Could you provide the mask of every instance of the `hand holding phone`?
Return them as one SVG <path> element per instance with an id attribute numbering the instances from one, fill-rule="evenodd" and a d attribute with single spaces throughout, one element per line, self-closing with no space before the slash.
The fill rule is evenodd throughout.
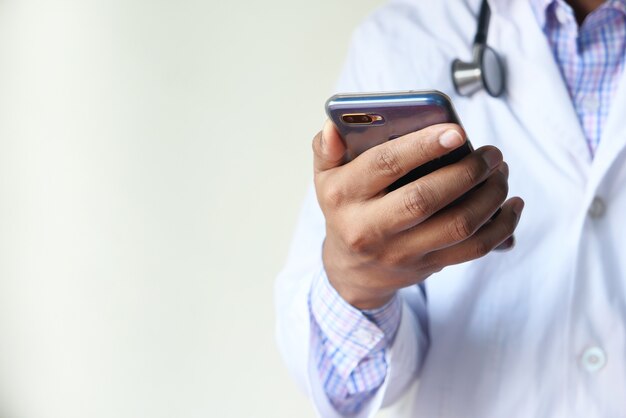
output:
<path id="1" fill-rule="evenodd" d="M 418 283 L 445 267 L 481 257 L 500 245 L 512 245 L 512 236 L 523 208 L 523 201 L 516 197 L 505 202 L 508 192 L 508 168 L 499 150 L 490 146 L 467 152 L 457 161 L 444 164 L 395 188 L 389 188 L 417 168 L 438 160 L 467 145 L 465 132 L 458 124 L 450 123 L 431 125 L 397 137 L 379 138 L 376 144 L 353 153 L 335 125 L 329 120 L 313 141 L 316 193 L 326 220 L 326 237 L 323 248 L 323 261 L 330 282 L 347 302 L 360 309 L 372 309 L 385 305 L 398 289 Z M 376 116 L 376 112 L 352 112 Z M 395 106 L 392 99 L 385 106 Z M 499 215 L 491 219 L 501 208 Z"/>
<path id="2" fill-rule="evenodd" d="M 448 96 L 438 91 L 423 91 L 349 94 L 336 94 L 326 101 L 326 112 L 337 128 L 346 145 L 345 161 L 350 161 L 368 149 L 382 143 L 435 124 L 452 123 L 460 125 L 460 121 Z M 474 150 L 467 139 L 463 144 L 447 153 L 412 170 L 389 187 L 391 191 L 411 182 L 442 167 L 459 161 Z"/>

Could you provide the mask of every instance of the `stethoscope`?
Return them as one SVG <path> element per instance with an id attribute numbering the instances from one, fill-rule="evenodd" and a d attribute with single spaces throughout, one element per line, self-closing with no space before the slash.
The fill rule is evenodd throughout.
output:
<path id="1" fill-rule="evenodd" d="M 487 38 L 491 12 L 487 0 L 483 0 L 479 14 L 477 31 L 474 39 L 472 51 L 473 55 L 471 62 L 464 62 L 459 59 L 455 59 L 452 63 L 451 70 L 452 78 L 455 89 L 458 94 L 462 96 L 469 96 L 483 89 L 493 97 L 499 97 L 503 93 L 505 85 L 505 72 L 501 61 L 498 55 L 492 48 L 487 45 Z"/>

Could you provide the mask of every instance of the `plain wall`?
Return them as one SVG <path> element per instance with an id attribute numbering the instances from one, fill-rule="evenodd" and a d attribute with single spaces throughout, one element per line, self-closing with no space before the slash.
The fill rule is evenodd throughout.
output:
<path id="1" fill-rule="evenodd" d="M 353 29 L 381 0 L 262 1 L 140 0 L 5 0 L 0 2 L 0 416 L 5 418 L 313 417 L 311 406 L 289 378 L 277 352 L 274 340 L 273 281 L 284 260 L 300 204 L 311 178 L 310 140 L 323 124 L 323 102 L 332 91 Z"/>

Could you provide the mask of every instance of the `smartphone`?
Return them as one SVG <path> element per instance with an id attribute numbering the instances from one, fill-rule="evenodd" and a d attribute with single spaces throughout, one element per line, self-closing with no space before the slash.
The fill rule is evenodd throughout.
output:
<path id="1" fill-rule="evenodd" d="M 346 162 L 353 159 L 366 150 L 382 143 L 435 124 L 446 123 L 455 123 L 460 125 L 460 121 L 448 96 L 438 91 L 414 91 L 379 93 L 338 94 L 331 97 L 326 103 L 326 113 L 336 126 L 347 147 Z M 394 190 L 444 166 L 457 162 L 473 151 L 469 140 L 460 147 L 443 156 L 416 168 L 406 175 L 392 184 L 389 189 Z"/>

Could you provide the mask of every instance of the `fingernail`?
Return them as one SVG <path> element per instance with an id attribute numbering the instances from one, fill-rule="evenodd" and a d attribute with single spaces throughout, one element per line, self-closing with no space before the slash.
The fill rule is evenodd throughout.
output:
<path id="1" fill-rule="evenodd" d="M 490 169 L 494 169 L 495 168 L 502 162 L 500 154 L 497 150 L 492 148 L 489 148 L 482 153 L 482 157 L 487 164 Z"/>
<path id="2" fill-rule="evenodd" d="M 458 131 L 453 129 L 449 129 L 439 136 L 439 143 L 445 148 L 449 149 L 453 149 L 458 147 L 464 143 L 464 139 L 463 138 Z"/>

